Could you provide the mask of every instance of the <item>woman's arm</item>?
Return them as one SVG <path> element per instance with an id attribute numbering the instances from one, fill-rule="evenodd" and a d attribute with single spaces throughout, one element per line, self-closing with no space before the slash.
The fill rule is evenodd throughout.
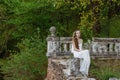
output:
<path id="1" fill-rule="evenodd" d="M 83 39 L 80 39 L 80 44 L 81 42 L 80 49 L 82 50 L 83 49 L 82 45 L 83 47 Z"/>
<path id="2" fill-rule="evenodd" d="M 72 39 L 73 48 L 74 50 L 80 52 L 80 50 L 75 47 L 75 43 Z"/>
<path id="3" fill-rule="evenodd" d="M 83 46 L 83 39 L 81 39 L 81 42 Z"/>

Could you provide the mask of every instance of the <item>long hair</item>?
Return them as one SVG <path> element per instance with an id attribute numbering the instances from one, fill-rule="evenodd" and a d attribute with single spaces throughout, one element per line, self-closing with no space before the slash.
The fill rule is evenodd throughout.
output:
<path id="1" fill-rule="evenodd" d="M 79 45 L 78 40 L 76 35 L 76 31 L 80 31 L 78 30 L 77 30 L 73 32 L 72 41 L 74 41 L 75 47 L 75 48 L 79 49 L 79 46 L 78 43 Z"/>

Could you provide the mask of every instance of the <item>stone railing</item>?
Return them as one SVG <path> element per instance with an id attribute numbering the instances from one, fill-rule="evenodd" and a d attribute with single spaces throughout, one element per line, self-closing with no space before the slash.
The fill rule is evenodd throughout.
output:
<path id="1" fill-rule="evenodd" d="M 72 43 L 71 40 L 72 42 L 72 37 L 57 37 L 55 33 L 56 32 L 56 28 L 55 27 L 51 27 L 50 29 L 51 35 L 50 34 L 47 38 L 47 51 L 46 55 L 48 58 L 48 67 L 46 80 L 96 80 L 95 78 L 91 78 L 85 79 L 84 78 L 79 71 L 80 66 L 81 62 L 82 59 L 76 58 L 74 58 L 71 52 Z M 93 57 L 98 57 L 102 58 L 100 57 L 107 58 L 120 58 L 120 38 L 93 38 L 92 41 L 88 40 L 88 42 L 83 44 L 83 49 L 88 49 L 90 52 L 90 56 Z"/>
<path id="2" fill-rule="evenodd" d="M 70 37 L 57 37 L 55 34 L 56 28 L 55 27 L 51 27 L 50 29 L 51 35 L 47 37 L 47 52 L 46 56 L 51 57 L 61 56 L 66 55 L 70 55 L 71 53 L 70 48 L 71 50 L 71 44 L 72 38 Z"/>
<path id="3" fill-rule="evenodd" d="M 120 38 L 93 38 L 92 40 L 90 52 L 90 55 L 96 57 L 112 58 L 120 58 Z"/>
<path id="4" fill-rule="evenodd" d="M 83 48 L 85 49 L 89 49 L 91 57 L 97 57 L 112 58 L 120 58 L 120 38 L 93 38 L 92 41 L 88 40 L 88 42 L 83 44 Z M 55 34 L 56 29 L 55 27 L 51 27 L 50 29 L 51 35 L 47 37 L 47 54 L 45 54 L 49 57 L 53 57 L 62 56 L 69 55 L 73 54 L 71 52 L 71 45 L 72 37 L 57 37 Z"/>
<path id="5" fill-rule="evenodd" d="M 80 62 L 82 60 L 78 58 L 74 58 L 71 52 L 71 48 L 72 44 L 71 45 L 72 37 L 57 37 L 55 34 L 56 29 L 55 27 L 51 27 L 50 29 L 51 35 L 47 37 L 47 52 L 46 56 L 48 57 L 48 67 L 46 80 L 81 80 L 83 79 L 80 79 L 84 77 L 80 74 L 79 70 L 80 66 Z M 89 79 L 92 80 L 96 80 L 94 79 Z"/>

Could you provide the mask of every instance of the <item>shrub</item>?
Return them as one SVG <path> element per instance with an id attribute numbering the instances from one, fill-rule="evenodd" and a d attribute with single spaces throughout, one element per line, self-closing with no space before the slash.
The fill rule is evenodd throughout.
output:
<path id="1" fill-rule="evenodd" d="M 41 41 L 38 37 L 33 37 L 29 39 L 26 39 L 22 40 L 22 42 L 18 44 L 18 46 L 20 50 L 20 52 L 15 54 L 13 54 L 9 57 L 7 62 L 4 64 L 3 65 L 1 69 L 2 69 L 4 76 L 5 74 L 4 79 L 7 80 L 42 80 L 44 77 L 46 73 L 46 68 L 47 60 L 45 55 L 46 47 L 45 41 Z"/>

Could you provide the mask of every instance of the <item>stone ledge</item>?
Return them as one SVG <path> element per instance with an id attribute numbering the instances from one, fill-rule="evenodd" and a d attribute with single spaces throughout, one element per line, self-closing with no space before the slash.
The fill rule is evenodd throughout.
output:
<path id="1" fill-rule="evenodd" d="M 81 73 L 79 71 L 79 63 L 81 62 L 78 62 L 82 59 L 75 58 L 71 59 L 73 58 L 67 59 L 55 59 L 49 58 L 48 61 L 48 65 L 47 76 L 45 80 L 97 80 L 93 78 L 87 78 L 83 77 Z"/>
<path id="2" fill-rule="evenodd" d="M 120 77 L 119 79 L 117 78 L 109 78 L 109 80 L 120 80 Z"/>
<path id="3" fill-rule="evenodd" d="M 90 78 L 78 77 L 70 77 L 66 80 L 97 80 L 94 78 Z"/>

